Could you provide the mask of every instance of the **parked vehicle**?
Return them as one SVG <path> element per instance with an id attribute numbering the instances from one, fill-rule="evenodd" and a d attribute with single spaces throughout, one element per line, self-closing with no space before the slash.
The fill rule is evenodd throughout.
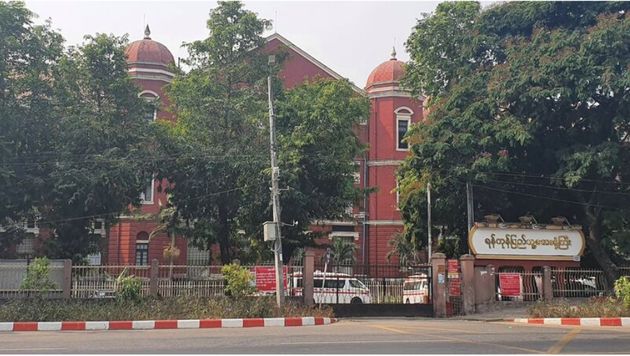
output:
<path id="1" fill-rule="evenodd" d="M 330 272 L 314 271 L 314 281 L 313 299 L 316 304 L 349 304 L 358 304 L 371 303 L 371 297 L 369 289 L 358 279 L 347 274 Z M 297 273 L 289 278 L 289 286 L 292 296 L 303 296 L 303 281 L 301 273 Z"/>
<path id="2" fill-rule="evenodd" d="M 406 278 L 403 283 L 403 300 L 405 304 L 429 304 L 429 293 L 428 278 L 426 274 L 418 274 L 416 275 L 412 275 Z"/>

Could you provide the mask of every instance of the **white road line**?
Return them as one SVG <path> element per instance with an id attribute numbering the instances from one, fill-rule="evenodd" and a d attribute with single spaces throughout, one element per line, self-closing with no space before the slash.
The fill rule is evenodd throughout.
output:
<path id="1" fill-rule="evenodd" d="M 329 341 L 307 342 L 298 342 L 280 343 L 277 345 L 311 345 L 334 344 L 359 344 L 382 343 L 436 343 L 440 342 L 445 343 L 452 342 L 452 340 L 353 340 L 351 341 Z"/>
<path id="2" fill-rule="evenodd" d="M 62 350 L 68 350 L 65 348 L 0 348 L 0 352 L 9 351 L 43 351 Z"/>

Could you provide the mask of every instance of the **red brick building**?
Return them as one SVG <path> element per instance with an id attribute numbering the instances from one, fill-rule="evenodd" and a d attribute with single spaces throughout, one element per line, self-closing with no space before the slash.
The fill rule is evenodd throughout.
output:
<path id="1" fill-rule="evenodd" d="M 365 156 L 357 158 L 357 168 L 356 183 L 363 187 L 376 187 L 377 191 L 369 195 L 365 201 L 351 209 L 353 218 L 347 221 L 319 221 L 313 223 L 312 230 L 327 231 L 328 238 L 339 237 L 357 245 L 356 259 L 359 264 L 387 264 L 386 254 L 391 250 L 388 242 L 394 234 L 402 231 L 403 224 L 398 207 L 398 198 L 395 172 L 408 153 L 408 146 L 403 138 L 410 124 L 420 122 L 423 117 L 422 100 L 415 99 L 399 85 L 404 71 L 404 63 L 397 60 L 394 51 L 390 59 L 377 66 L 369 75 L 364 90 L 354 86 L 356 93 L 369 97 L 371 105 L 369 117 L 364 119 L 356 129 L 361 141 L 368 144 L 369 150 Z M 108 240 L 104 240 L 101 255 L 92 257 L 92 264 L 147 264 L 154 258 L 164 262 L 168 260 L 163 254 L 164 249 L 170 245 L 170 240 L 164 233 L 149 240 L 149 234 L 158 226 L 155 218 L 142 219 L 137 216 L 155 216 L 167 202 L 166 194 L 157 191 L 158 181 L 148 183 L 147 189 L 142 195 L 142 203 L 132 216 L 123 216 L 118 224 L 110 228 Z M 139 96 L 156 103 L 155 113 L 147 113 L 147 120 L 176 120 L 174 116 L 163 109 L 170 103 L 163 89 L 174 77 L 172 70 L 175 61 L 171 52 L 162 44 L 152 39 L 147 25 L 144 38 L 131 43 L 126 50 L 131 78 L 141 89 Z M 321 78 L 342 79 L 344 78 L 280 35 L 275 34 L 268 37 L 264 50 L 267 54 L 282 50 L 287 56 L 279 75 L 285 87 L 289 89 L 306 81 Z M 180 253 L 175 259 L 175 264 L 200 263 L 211 263 L 208 252 L 189 246 L 184 238 L 178 237 L 175 244 Z M 105 236 L 104 228 L 100 224 L 95 230 Z"/>

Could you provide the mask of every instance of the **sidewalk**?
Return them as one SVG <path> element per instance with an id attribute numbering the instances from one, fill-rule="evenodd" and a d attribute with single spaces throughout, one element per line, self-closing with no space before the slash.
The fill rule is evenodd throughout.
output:
<path id="1" fill-rule="evenodd" d="M 481 312 L 469 315 L 459 316 L 453 317 L 452 319 L 466 320 L 477 321 L 498 321 L 506 319 L 511 319 L 528 318 L 528 305 L 515 305 L 513 306 L 506 306 L 496 307 L 493 309 L 485 310 Z"/>

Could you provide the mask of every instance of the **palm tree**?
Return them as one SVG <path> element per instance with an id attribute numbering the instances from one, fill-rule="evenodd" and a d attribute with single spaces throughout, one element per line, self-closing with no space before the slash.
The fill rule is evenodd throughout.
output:
<path id="1" fill-rule="evenodd" d="M 386 255 L 387 260 L 391 261 L 391 257 L 398 256 L 400 265 L 404 267 L 417 263 L 418 257 L 418 252 L 413 243 L 407 239 L 405 235 L 401 233 L 398 233 L 393 236 L 393 238 L 387 242 L 390 247 L 390 251 Z"/>
<path id="2" fill-rule="evenodd" d="M 332 242 L 331 251 L 332 251 L 331 255 L 333 264 L 337 266 L 341 264 L 354 264 L 355 260 L 355 253 L 356 247 L 353 242 L 348 242 L 341 238 L 337 237 L 333 237 Z"/>

